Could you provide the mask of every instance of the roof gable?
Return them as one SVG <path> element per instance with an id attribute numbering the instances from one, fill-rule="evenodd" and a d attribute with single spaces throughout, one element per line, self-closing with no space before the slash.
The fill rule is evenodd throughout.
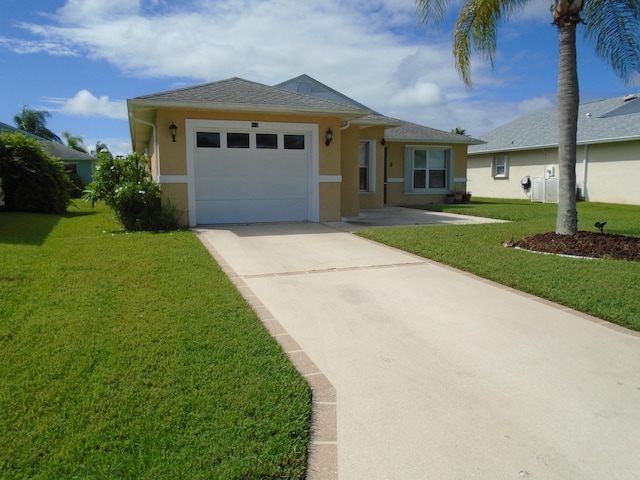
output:
<path id="1" fill-rule="evenodd" d="M 627 100 L 621 96 L 594 102 L 579 105 L 578 119 L 577 144 L 605 143 L 640 139 L 640 97 Z M 551 147 L 557 147 L 557 109 L 550 109 L 522 117 L 497 128 L 481 136 L 487 143 L 469 148 L 469 154 Z"/>
<path id="2" fill-rule="evenodd" d="M 345 105 L 370 111 L 376 115 L 382 115 L 374 111 L 368 107 L 335 90 L 319 81 L 305 74 L 304 74 L 276 85 L 275 87 L 289 91 L 311 96 L 327 100 Z"/>

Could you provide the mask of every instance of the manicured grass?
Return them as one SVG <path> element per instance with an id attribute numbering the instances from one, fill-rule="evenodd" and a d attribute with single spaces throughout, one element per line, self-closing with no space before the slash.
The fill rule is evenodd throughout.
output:
<path id="1" fill-rule="evenodd" d="M 94 210 L 84 204 L 64 216 L 0 212 L 0 478 L 57 479 L 61 478 L 210 479 L 304 479 L 310 425 L 311 403 L 310 389 L 223 272 L 191 232 L 127 234 L 121 231 L 103 206 Z"/>
<path id="2" fill-rule="evenodd" d="M 368 230 L 358 233 L 363 236 L 478 275 L 635 330 L 640 330 L 640 262 L 608 260 L 588 260 L 538 254 L 502 247 L 503 242 L 536 234 L 555 230 L 556 205 L 532 203 L 528 201 L 480 199 L 469 204 L 455 205 L 433 205 L 422 207 L 427 209 L 510 220 L 510 223 L 475 225 L 410 227 Z M 592 203 L 578 203 L 579 229 L 597 231 L 593 225 L 596 221 L 607 221 L 606 233 L 640 236 L 640 207 Z"/>

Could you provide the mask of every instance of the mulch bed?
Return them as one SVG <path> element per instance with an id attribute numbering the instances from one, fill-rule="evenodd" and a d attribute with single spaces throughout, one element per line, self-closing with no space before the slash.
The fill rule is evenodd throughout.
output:
<path id="1" fill-rule="evenodd" d="M 504 245 L 532 251 L 539 252 L 595 258 L 613 259 L 635 261 L 640 261 L 640 237 L 632 237 L 620 235 L 598 233 L 594 232 L 581 231 L 573 235 L 559 235 L 554 232 L 541 233 L 513 242 L 509 242 Z"/>

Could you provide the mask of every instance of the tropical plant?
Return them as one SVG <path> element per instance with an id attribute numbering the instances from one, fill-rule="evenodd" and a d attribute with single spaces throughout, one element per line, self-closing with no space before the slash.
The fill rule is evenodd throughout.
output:
<path id="1" fill-rule="evenodd" d="M 452 133 L 460 135 L 467 135 L 466 133 L 466 129 L 465 129 L 458 126 L 451 130 L 451 134 Z"/>
<path id="2" fill-rule="evenodd" d="M 73 135 L 67 131 L 62 132 L 62 136 L 66 141 L 68 147 L 80 152 L 87 153 L 87 151 L 83 144 L 84 140 L 82 136 L 78 135 Z"/>
<path id="3" fill-rule="evenodd" d="M 30 109 L 24 105 L 20 113 L 14 116 L 14 124 L 20 129 L 24 131 L 38 136 L 47 140 L 54 141 L 58 143 L 62 143 L 61 138 L 46 127 L 47 118 L 51 117 L 51 114 L 47 111 L 41 111 Z"/>
<path id="4" fill-rule="evenodd" d="M 107 150 L 102 149 L 98 154 L 99 159 L 94 176 L 94 180 L 87 188 L 83 197 L 84 201 L 92 201 L 93 205 L 99 200 L 103 200 L 113 211 L 126 230 L 133 231 L 145 230 L 150 231 L 175 229 L 178 225 L 179 213 L 169 205 L 162 207 L 160 186 L 151 180 L 148 169 L 148 158 L 139 154 L 132 154 L 126 157 L 115 157 Z"/>
<path id="5" fill-rule="evenodd" d="M 0 175 L 6 210 L 63 214 L 71 203 L 71 192 L 76 188 L 66 173 L 62 162 L 46 153 L 38 141 L 17 132 L 6 133 L 0 133 Z"/>
<path id="6" fill-rule="evenodd" d="M 578 25 L 584 24 L 584 35 L 586 40 L 594 44 L 596 53 L 613 67 L 623 80 L 629 80 L 636 72 L 640 72 L 640 0 L 549 0 L 553 23 L 558 30 L 559 60 L 557 100 L 558 129 L 559 197 L 556 225 L 556 233 L 565 235 L 577 233 L 578 223 L 576 204 L 576 143 L 579 95 L 576 53 L 576 33 Z M 493 64 L 497 43 L 497 28 L 500 21 L 512 17 L 528 4 L 531 0 L 465 0 L 460 9 L 454 29 L 453 52 L 456 68 L 466 85 L 471 86 L 470 62 L 471 46 L 487 58 Z M 417 12 L 422 23 L 441 25 L 451 0 L 416 0 Z"/>

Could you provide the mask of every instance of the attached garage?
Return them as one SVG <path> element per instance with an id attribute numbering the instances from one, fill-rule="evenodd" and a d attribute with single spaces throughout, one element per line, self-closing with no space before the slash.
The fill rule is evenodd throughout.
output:
<path id="1" fill-rule="evenodd" d="M 199 225 L 236 223 L 318 221 L 317 125 L 291 123 L 187 120 L 187 159 L 189 183 L 190 213 L 190 223 Z"/>

